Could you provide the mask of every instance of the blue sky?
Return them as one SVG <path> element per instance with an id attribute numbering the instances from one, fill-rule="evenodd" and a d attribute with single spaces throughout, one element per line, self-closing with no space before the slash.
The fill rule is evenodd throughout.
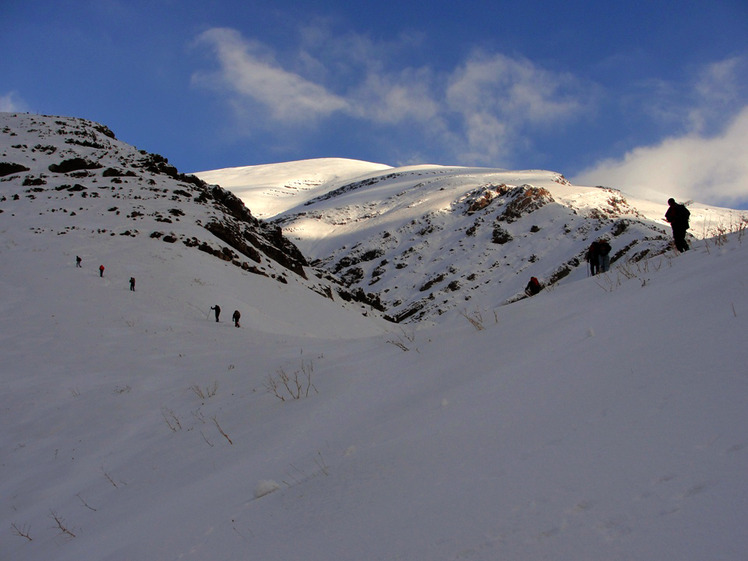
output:
<path id="1" fill-rule="evenodd" d="M 748 208 L 748 3 L 744 0 L 606 2 L 571 0 L 392 2 L 275 0 L 271 2 L 191 0 L 118 0 L 70 1 L 1 0 L 0 110 L 84 117 L 108 125 L 120 139 L 166 157 L 183 172 L 322 157 L 346 157 L 394 165 L 429 163 L 559 171 L 576 182 L 621 188 L 634 194 L 657 196 L 662 193 L 717 205 Z"/>

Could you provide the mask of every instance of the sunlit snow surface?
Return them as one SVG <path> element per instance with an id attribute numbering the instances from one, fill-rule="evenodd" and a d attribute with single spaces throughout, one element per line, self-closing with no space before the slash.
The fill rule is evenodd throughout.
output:
<path id="1" fill-rule="evenodd" d="M 664 254 L 595 278 L 580 277 L 506 307 L 498 300 L 451 311 L 424 325 L 395 325 L 324 298 L 291 279 L 287 284 L 247 272 L 196 250 L 139 237 L 100 235 L 76 223 L 69 211 L 80 206 L 79 199 L 12 198 L 8 181 L 1 182 L 0 223 L 0 423 L 0 558 L 12 560 L 364 560 L 628 560 L 632 559 L 739 560 L 748 552 L 748 433 L 748 349 L 748 239 L 735 233 L 719 246 L 714 239 L 696 241 L 686 255 Z M 301 383 L 301 391 L 270 388 L 284 374 Z M 118 223 L 105 208 L 95 228 Z M 243 312 L 240 330 L 228 320 L 234 308 Z M 209 307 L 222 306 L 221 322 L 216 324 Z M 128 277 L 137 277 L 136 292 L 129 291 Z M 75 268 L 75 255 L 83 256 L 83 268 Z"/>

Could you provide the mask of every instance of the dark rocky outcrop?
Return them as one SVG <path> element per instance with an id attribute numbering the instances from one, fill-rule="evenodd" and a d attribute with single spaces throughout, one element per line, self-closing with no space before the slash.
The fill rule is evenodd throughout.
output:
<path id="1" fill-rule="evenodd" d="M 20 164 L 9 162 L 0 162 L 0 177 L 4 177 L 10 175 L 23 172 L 29 171 L 29 168 Z"/>
<path id="2" fill-rule="evenodd" d="M 52 164 L 47 167 L 51 172 L 58 173 L 68 173 L 85 170 L 99 169 L 102 167 L 99 163 L 90 161 L 84 158 L 77 157 L 66 160 L 64 160 L 58 164 Z"/>

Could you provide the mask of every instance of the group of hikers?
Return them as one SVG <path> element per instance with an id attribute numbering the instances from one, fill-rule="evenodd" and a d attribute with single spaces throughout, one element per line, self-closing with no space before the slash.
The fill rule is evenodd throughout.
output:
<path id="1" fill-rule="evenodd" d="M 235 310 L 232 317 L 235 327 L 240 328 L 240 319 L 241 315 L 239 311 Z M 219 322 L 221 310 L 220 305 L 216 305 L 209 308 L 215 312 L 215 321 Z M 130 276 L 129 283 L 130 291 L 135 291 L 135 278 Z M 82 268 L 82 259 L 80 256 L 76 256 L 76 268 Z M 104 276 L 105 267 L 102 263 L 99 268 L 100 278 Z"/>
<path id="2" fill-rule="evenodd" d="M 688 250 L 689 246 L 686 240 L 686 233 L 689 228 L 690 211 L 682 204 L 678 203 L 671 197 L 668 201 L 669 207 L 665 215 L 665 220 L 670 223 L 672 228 L 674 245 L 679 252 L 684 252 Z M 610 262 L 610 253 L 612 248 L 606 235 L 597 240 L 593 241 L 587 250 L 585 257 L 588 264 L 588 271 L 591 276 L 609 271 Z M 533 275 L 527 284 L 524 291 L 527 296 L 534 296 L 544 288 L 543 284 Z M 240 328 L 240 312 L 236 309 L 232 316 L 235 327 Z M 219 322 L 221 310 L 219 304 L 210 308 L 215 313 L 215 321 Z M 130 290 L 135 291 L 135 278 L 130 276 Z M 80 268 L 82 261 L 81 257 L 76 256 L 76 267 Z M 100 276 L 103 277 L 105 268 L 103 264 L 99 268 Z"/>
<path id="3" fill-rule="evenodd" d="M 232 316 L 232 319 L 234 322 L 235 327 L 239 328 L 240 324 L 239 322 L 241 315 L 239 311 L 235 310 Z M 215 321 L 219 323 L 220 312 L 221 314 L 221 309 L 219 305 L 216 305 L 209 308 L 214 311 L 215 315 Z"/>
<path id="4" fill-rule="evenodd" d="M 610 257 L 611 246 L 606 235 L 597 240 L 593 241 L 587 250 L 585 256 L 588 266 L 588 274 L 593 275 L 609 271 Z M 527 297 L 534 296 L 542 290 L 544 286 L 537 278 L 532 276 L 526 286 L 524 291 Z"/>
<path id="5" fill-rule="evenodd" d="M 611 247 L 607 237 L 601 237 L 601 238 L 591 243 L 588 249 L 585 257 L 589 267 L 588 272 L 593 276 L 599 272 L 601 273 L 609 271 L 610 261 L 610 255 Z"/>
<path id="6" fill-rule="evenodd" d="M 679 252 L 684 252 L 690 249 L 686 239 L 686 233 L 689 228 L 690 211 L 683 205 L 671 198 L 667 201 L 669 207 L 665 215 L 665 219 L 672 227 L 674 245 Z M 593 276 L 599 273 L 603 273 L 609 271 L 611 246 L 607 237 L 603 236 L 597 240 L 593 241 L 587 250 L 585 257 L 588 264 L 588 273 Z M 525 295 L 533 296 L 542 290 L 543 286 L 536 277 L 532 277 L 525 288 Z"/>
<path id="7" fill-rule="evenodd" d="M 129 282 L 129 287 L 130 291 L 135 291 L 135 282 L 136 282 L 134 277 L 130 277 Z M 82 259 L 80 256 L 76 256 L 76 268 L 82 268 Z M 99 272 L 101 279 L 104 275 L 105 267 L 103 264 L 99 266 Z"/>

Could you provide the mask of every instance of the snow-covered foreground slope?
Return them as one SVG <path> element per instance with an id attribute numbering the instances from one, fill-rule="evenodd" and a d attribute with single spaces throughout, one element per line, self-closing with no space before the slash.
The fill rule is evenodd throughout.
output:
<path id="1" fill-rule="evenodd" d="M 4 227 L 0 249 L 0 350 L 2 354 L 0 405 L 0 558 L 18 560 L 209 560 L 450 559 L 507 560 L 741 559 L 748 550 L 747 410 L 748 246 L 734 235 L 726 245 L 704 244 L 681 256 L 663 255 L 602 277 L 582 279 L 509 306 L 470 312 L 477 329 L 459 313 L 446 314 L 439 326 L 428 328 L 384 326 L 290 283 L 286 285 L 166 244 L 135 244 L 128 239 L 41 234 Z M 212 320 L 209 305 L 243 311 L 242 329 Z M 278 397 L 267 389 L 284 374 L 301 382 L 300 400 L 278 385 Z M 73 256 L 82 252 L 92 256 L 77 270 Z M 104 278 L 95 269 L 100 258 L 107 262 Z M 134 273 L 137 291 L 128 291 L 127 280 Z"/>

